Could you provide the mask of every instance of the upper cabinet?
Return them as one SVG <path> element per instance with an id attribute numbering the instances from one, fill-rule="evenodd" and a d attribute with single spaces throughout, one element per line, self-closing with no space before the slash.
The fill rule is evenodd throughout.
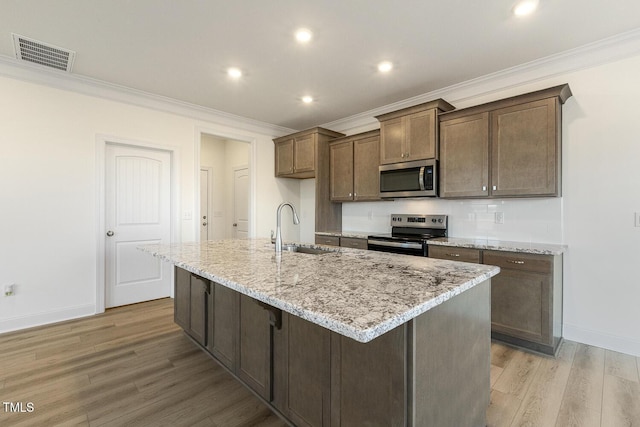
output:
<path id="1" fill-rule="evenodd" d="M 440 196 L 446 198 L 481 197 L 514 197 L 559 196 L 561 191 L 561 105 L 572 95 L 568 84 L 444 114 L 439 116 L 440 128 Z"/>
<path id="2" fill-rule="evenodd" d="M 379 158 L 380 131 L 376 130 L 356 135 L 337 139 L 330 143 L 330 192 L 332 201 L 354 201 L 379 200 L 379 174 L 378 170 Z"/>
<path id="3" fill-rule="evenodd" d="M 318 127 L 305 131 L 274 139 L 275 149 L 275 177 L 300 178 L 315 178 L 316 174 L 318 159 L 318 144 L 326 144 L 328 140 L 338 137 L 343 136 L 343 134 Z"/>
<path id="4" fill-rule="evenodd" d="M 430 102 L 381 115 L 376 117 L 380 122 L 380 164 L 387 164 L 434 158 L 438 158 L 438 113 L 453 110 L 454 106 L 441 99 Z"/>

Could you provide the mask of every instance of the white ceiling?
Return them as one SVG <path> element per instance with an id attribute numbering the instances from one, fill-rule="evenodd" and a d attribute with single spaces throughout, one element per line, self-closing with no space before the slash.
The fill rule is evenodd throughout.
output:
<path id="1" fill-rule="evenodd" d="M 336 120 L 640 28 L 640 2 L 636 0 L 541 0 L 537 13 L 524 19 L 514 17 L 511 12 L 515 0 L 388 0 L 108 0 L 1 0 L 0 5 L 0 56 L 14 57 L 12 32 L 75 51 L 76 57 L 72 73 L 293 129 L 303 129 Z M 311 29 L 314 37 L 308 45 L 295 43 L 293 33 L 300 25 Z M 391 74 L 381 75 L 375 65 L 384 59 L 392 61 L 395 67 Z M 245 72 L 241 80 L 233 81 L 226 76 L 226 68 L 238 66 Z M 303 105 L 299 98 L 308 93 L 317 99 L 312 105 Z"/>

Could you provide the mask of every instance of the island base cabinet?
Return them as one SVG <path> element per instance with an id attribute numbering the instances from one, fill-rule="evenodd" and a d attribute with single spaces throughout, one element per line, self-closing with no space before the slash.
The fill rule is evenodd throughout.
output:
<path id="1" fill-rule="evenodd" d="M 236 375 L 267 401 L 271 401 L 272 397 L 271 379 L 272 373 L 271 325 L 268 311 L 255 300 L 245 295 L 240 295 L 238 349 Z"/>
<path id="2" fill-rule="evenodd" d="M 487 280 L 419 316 L 411 323 L 412 329 L 409 333 L 412 346 L 409 358 L 409 426 L 486 426 L 486 411 L 490 401 L 491 297 L 491 280 Z"/>
<path id="3" fill-rule="evenodd" d="M 402 325 L 367 343 L 360 343 L 352 339 L 332 333 L 332 400 L 331 404 L 332 418 L 331 426 L 379 426 L 399 427 L 407 425 L 405 407 L 407 395 L 407 382 L 405 366 L 407 350 L 407 325 Z"/>
<path id="4" fill-rule="evenodd" d="M 331 367 L 330 348 L 331 332 L 327 329 L 295 316 L 283 313 L 282 328 L 276 332 L 274 344 L 274 405 L 279 410 L 295 425 L 299 427 L 313 427 L 328 426 L 330 418 L 330 395 L 331 391 L 330 376 Z"/>

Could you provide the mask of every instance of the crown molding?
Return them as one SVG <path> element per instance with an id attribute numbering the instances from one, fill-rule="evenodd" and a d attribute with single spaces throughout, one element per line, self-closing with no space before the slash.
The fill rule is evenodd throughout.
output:
<path id="1" fill-rule="evenodd" d="M 45 68 L 20 61 L 14 58 L 0 55 L 0 76 L 6 77 L 87 95 L 160 111 L 220 125 L 243 129 L 272 137 L 277 137 L 295 132 L 295 130 L 208 108 L 131 88 L 61 71 Z"/>
<path id="2" fill-rule="evenodd" d="M 505 89 L 524 85 L 627 58 L 640 53 L 640 29 L 635 29 L 618 35 L 563 52 L 443 88 L 426 93 L 351 116 L 319 125 L 323 127 L 347 134 L 352 134 L 354 130 L 369 129 L 379 126 L 376 116 L 409 107 L 439 98 L 445 99 L 453 104 L 464 104 L 474 98 L 491 94 Z"/>

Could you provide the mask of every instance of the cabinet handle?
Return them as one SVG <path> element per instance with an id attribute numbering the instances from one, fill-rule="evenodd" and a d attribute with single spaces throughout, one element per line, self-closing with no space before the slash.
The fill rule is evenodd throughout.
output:
<path id="1" fill-rule="evenodd" d="M 401 158 L 404 158 L 405 156 L 405 155 L 403 152 L 401 155 Z"/>
<path id="2" fill-rule="evenodd" d="M 486 191 L 487 190 L 487 186 L 482 186 L 482 191 Z"/>
<path id="3" fill-rule="evenodd" d="M 494 185 L 492 188 L 493 190 L 497 190 L 497 186 Z"/>
<path id="4" fill-rule="evenodd" d="M 450 253 L 446 255 L 449 255 L 447 256 L 454 257 L 460 257 L 460 254 L 456 253 Z"/>
<path id="5" fill-rule="evenodd" d="M 514 264 L 521 265 L 525 264 L 525 261 L 519 260 L 507 260 L 507 262 Z"/>
<path id="6" fill-rule="evenodd" d="M 348 193 L 350 194 L 347 196 L 352 197 L 352 193 Z"/>

